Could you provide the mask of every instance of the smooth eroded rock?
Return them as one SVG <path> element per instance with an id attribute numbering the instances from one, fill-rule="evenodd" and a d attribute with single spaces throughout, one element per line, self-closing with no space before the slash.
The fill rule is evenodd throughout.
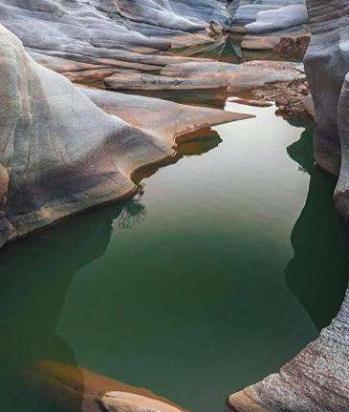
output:
<path id="1" fill-rule="evenodd" d="M 0 245 L 50 224 L 64 217 L 131 194 L 137 189 L 131 178 L 136 169 L 173 155 L 175 146 L 175 139 L 179 136 L 178 129 L 191 132 L 217 123 L 246 118 L 246 115 L 237 116 L 222 111 L 184 106 L 151 99 L 138 100 L 124 95 L 116 104 L 125 107 L 129 101 L 129 109 L 136 126 L 98 108 L 88 96 L 62 76 L 41 66 L 28 56 L 19 40 L 4 27 L 0 26 L 0 54 L 1 58 L 0 79 L 1 94 L 0 99 L 0 143 L 2 147 L 0 162 L 3 168 L 1 181 L 3 206 L 0 221 Z M 140 107 L 166 108 L 168 115 L 167 124 L 157 129 L 157 135 L 141 130 L 151 118 L 143 116 L 143 123 Z M 178 124 L 184 123 L 187 127 L 179 129 Z M 132 109 L 132 102 L 136 102 Z"/>

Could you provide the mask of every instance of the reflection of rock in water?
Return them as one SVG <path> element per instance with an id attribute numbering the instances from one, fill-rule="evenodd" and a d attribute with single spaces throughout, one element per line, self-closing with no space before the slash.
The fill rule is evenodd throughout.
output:
<path id="1" fill-rule="evenodd" d="M 294 227 L 291 239 L 295 254 L 286 269 L 286 281 L 291 290 L 300 300 L 316 325 L 320 329 L 328 325 L 336 315 L 344 298 L 347 281 L 347 256 L 343 233 L 334 208 L 333 193 L 336 182 L 335 178 L 318 169 L 315 165 L 312 153 L 312 136 L 310 132 L 304 132 L 300 140 L 288 147 L 288 152 L 292 159 L 298 162 L 304 171 L 310 174 L 311 179 L 306 203 L 298 220 Z"/>
<path id="2" fill-rule="evenodd" d="M 73 366 L 76 362 L 73 351 L 63 339 L 55 333 L 56 327 L 68 288 L 76 272 L 84 266 L 103 255 L 109 243 L 113 227 L 131 228 L 146 218 L 146 211 L 140 195 L 131 200 L 103 207 L 92 212 L 75 217 L 6 247 L 0 252 L 0 273 L 2 285 L 0 292 L 0 323 L 1 327 L 0 360 L 1 364 L 0 379 L 0 393 L 4 410 L 16 412 L 43 410 L 47 412 L 62 412 L 61 404 L 47 398 L 45 388 L 37 381 L 25 389 L 18 373 L 39 359 L 50 358 Z M 190 141 L 180 144 L 176 157 L 168 159 L 166 163 L 144 169 L 140 179 L 155 173 L 158 168 L 167 164 L 176 162 L 184 156 L 199 155 L 216 147 L 221 140 L 215 131 L 200 132 L 203 138 L 195 142 Z M 69 399 L 69 412 L 81 412 L 82 397 L 75 394 L 72 404 Z M 85 385 L 85 375 L 77 376 L 79 369 L 75 368 L 75 377 L 81 385 Z"/>
<path id="3" fill-rule="evenodd" d="M 202 129 L 200 130 L 185 136 L 185 141 L 179 144 L 175 156 L 168 158 L 161 162 L 141 169 L 133 175 L 134 181 L 139 182 L 143 179 L 149 177 L 158 171 L 162 167 L 176 163 L 185 156 L 198 156 L 207 152 L 217 147 L 222 141 L 218 133 L 211 129 Z M 121 229 L 131 229 L 142 223 L 146 217 L 146 209 L 141 202 L 143 192 L 144 193 L 143 184 L 138 183 L 139 189 L 138 195 L 131 200 L 125 203 L 124 207 L 114 225 L 115 226 Z"/>
<path id="4" fill-rule="evenodd" d="M 117 227 L 121 229 L 131 229 L 137 226 L 145 220 L 146 216 L 146 210 L 145 206 L 141 202 L 141 194 L 136 197 L 130 201 L 126 202 L 125 205 L 116 222 Z"/>
<path id="5" fill-rule="evenodd" d="M 199 156 L 216 148 L 222 141 L 218 133 L 212 129 L 204 128 L 184 136 L 179 144 L 175 154 L 173 157 L 169 157 L 160 162 L 138 169 L 133 175 L 133 181 L 139 184 L 140 181 L 153 175 L 161 168 L 176 163 L 185 156 Z"/>
<path id="6" fill-rule="evenodd" d="M 23 375 L 25 383 L 33 390 L 41 389 L 42 393 L 42 397 L 46 399 L 46 404 L 50 405 L 50 412 L 60 412 L 64 411 L 75 412 L 99 412 L 103 411 L 118 412 L 124 411 L 133 412 L 146 411 L 171 412 L 184 412 L 184 409 L 175 404 L 169 400 L 146 389 L 133 386 L 98 374 L 89 370 L 68 365 L 64 363 L 48 360 L 44 360 L 35 363 L 33 366 L 24 371 Z"/>
<path id="7" fill-rule="evenodd" d="M 71 364 L 75 363 L 73 351 L 62 338 L 55 334 L 56 324 L 60 315 L 67 289 L 76 271 L 103 254 L 109 242 L 113 220 L 121 211 L 123 207 L 115 205 L 98 210 L 94 213 L 77 217 L 15 244 L 7 246 L 0 254 L 0 269 L 2 286 L 0 292 L 1 354 L 0 391 L 4 410 L 15 412 L 31 411 L 35 409 L 34 405 L 39 402 L 41 390 L 22 392 L 22 383 L 18 378 L 18 372 L 37 359 L 53 356 L 57 359 Z"/>

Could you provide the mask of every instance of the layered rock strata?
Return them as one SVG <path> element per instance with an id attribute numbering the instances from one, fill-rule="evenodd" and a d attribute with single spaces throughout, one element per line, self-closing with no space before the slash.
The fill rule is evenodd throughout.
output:
<path id="1" fill-rule="evenodd" d="M 170 46 L 182 46 L 215 41 L 210 35 L 210 22 L 215 21 L 217 25 L 229 27 L 232 19 L 226 9 L 225 1 L 218 0 L 95 0 L 87 2 L 82 0 L 65 1 L 41 0 L 27 0 L 19 2 L 15 0 L 0 0 L 0 22 L 21 39 L 28 52 L 39 62 L 54 70 L 74 76 L 78 76 L 80 81 L 92 81 L 125 70 L 156 70 L 166 63 Z"/>
<path id="2" fill-rule="evenodd" d="M 165 67 L 156 75 L 136 73 L 132 74 L 116 74 L 105 79 L 104 84 L 107 89 L 118 90 L 167 90 L 224 89 L 230 93 L 248 90 L 276 82 L 285 82 L 305 79 L 304 71 L 302 66 L 295 63 L 264 61 L 260 61 L 248 62 L 240 65 L 213 61 L 194 61 L 192 62 L 186 62 L 169 64 Z"/>

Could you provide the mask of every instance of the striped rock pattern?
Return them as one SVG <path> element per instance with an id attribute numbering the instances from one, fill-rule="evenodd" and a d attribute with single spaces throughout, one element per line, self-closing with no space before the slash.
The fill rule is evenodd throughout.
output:
<path id="1" fill-rule="evenodd" d="M 205 31 L 212 19 L 222 25 L 230 26 L 231 18 L 226 9 L 226 0 L 72 0 L 0 0 L 0 23 L 20 38 L 26 49 L 35 60 L 54 70 L 65 74 L 78 73 L 82 80 L 95 80 L 125 70 L 156 70 L 167 63 L 167 51 L 171 45 L 183 46 L 214 41 Z"/>

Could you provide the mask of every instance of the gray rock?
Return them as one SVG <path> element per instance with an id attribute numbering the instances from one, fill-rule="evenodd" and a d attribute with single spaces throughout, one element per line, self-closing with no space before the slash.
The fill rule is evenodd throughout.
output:
<path id="1" fill-rule="evenodd" d="M 173 155 L 176 139 L 182 134 L 223 122 L 241 119 L 247 117 L 217 110 L 189 107 L 150 98 L 119 96 L 108 99 L 117 99 L 112 116 L 97 107 L 88 96 L 62 76 L 43 67 L 28 56 L 18 38 L 0 25 L 0 53 L 1 57 L 0 76 L 0 143 L 1 147 L 0 166 L 0 245 L 37 229 L 51 224 L 59 219 L 110 201 L 122 198 L 134 192 L 136 187 L 131 178 L 132 173 L 138 168 Z M 166 114 L 166 124 L 162 126 L 154 121 L 154 116 L 160 111 Z M 146 124 L 153 124 L 153 128 L 146 130 Z M 128 107 L 127 115 L 123 112 Z M 121 117 L 116 117 L 118 110 Z"/>
<path id="2" fill-rule="evenodd" d="M 337 107 L 344 79 L 349 70 L 349 55 L 346 51 L 349 44 L 347 36 L 348 12 L 348 1 L 327 1 L 324 5 L 323 1 L 308 1 L 308 9 L 312 33 L 311 41 L 305 59 L 305 66 L 316 110 L 315 125 L 315 154 L 316 160 L 321 167 L 334 174 L 339 174 L 341 157 L 340 141 L 337 120 Z"/>
<path id="3" fill-rule="evenodd" d="M 294 5 L 304 5 L 304 0 L 233 0 L 231 4 L 228 9 L 234 18 L 234 23 L 244 25 L 255 22 L 259 13 L 261 12 L 273 10 L 282 8 L 287 6 Z"/>
<path id="4" fill-rule="evenodd" d="M 229 397 L 229 405 L 239 412 L 328 412 L 332 411 L 341 412 L 348 412 L 349 406 L 349 292 L 347 292 L 346 298 L 338 315 L 329 327 L 324 329 L 318 339 L 307 346 L 300 354 L 281 369 L 280 373 L 271 375 L 263 381 L 242 391 Z"/>
<path id="5" fill-rule="evenodd" d="M 71 71 L 80 72 L 85 69 L 84 64 L 91 65 L 85 71 L 94 70 L 90 79 L 99 71 L 108 69 L 115 69 L 113 62 L 143 63 L 147 56 L 165 52 L 172 45 L 181 46 L 214 41 L 205 31 L 212 20 L 226 27 L 230 25 L 231 18 L 225 7 L 225 1 L 217 0 L 93 0 L 89 1 L 79 0 L 66 1 L 62 0 L 0 0 L 0 22 L 21 39 L 28 52 L 35 58 L 41 57 L 41 62 L 45 61 L 47 67 L 56 66 L 59 59 L 63 59 L 62 65 L 71 65 Z"/>
<path id="6" fill-rule="evenodd" d="M 299 26 L 307 23 L 308 19 L 307 9 L 306 9 L 305 5 L 301 4 L 299 5 L 291 5 L 271 10 L 262 11 L 257 14 L 255 22 L 245 25 L 247 32 L 256 34 L 261 33 L 269 33 L 277 30 L 281 30 L 291 28 L 289 27 Z"/>

